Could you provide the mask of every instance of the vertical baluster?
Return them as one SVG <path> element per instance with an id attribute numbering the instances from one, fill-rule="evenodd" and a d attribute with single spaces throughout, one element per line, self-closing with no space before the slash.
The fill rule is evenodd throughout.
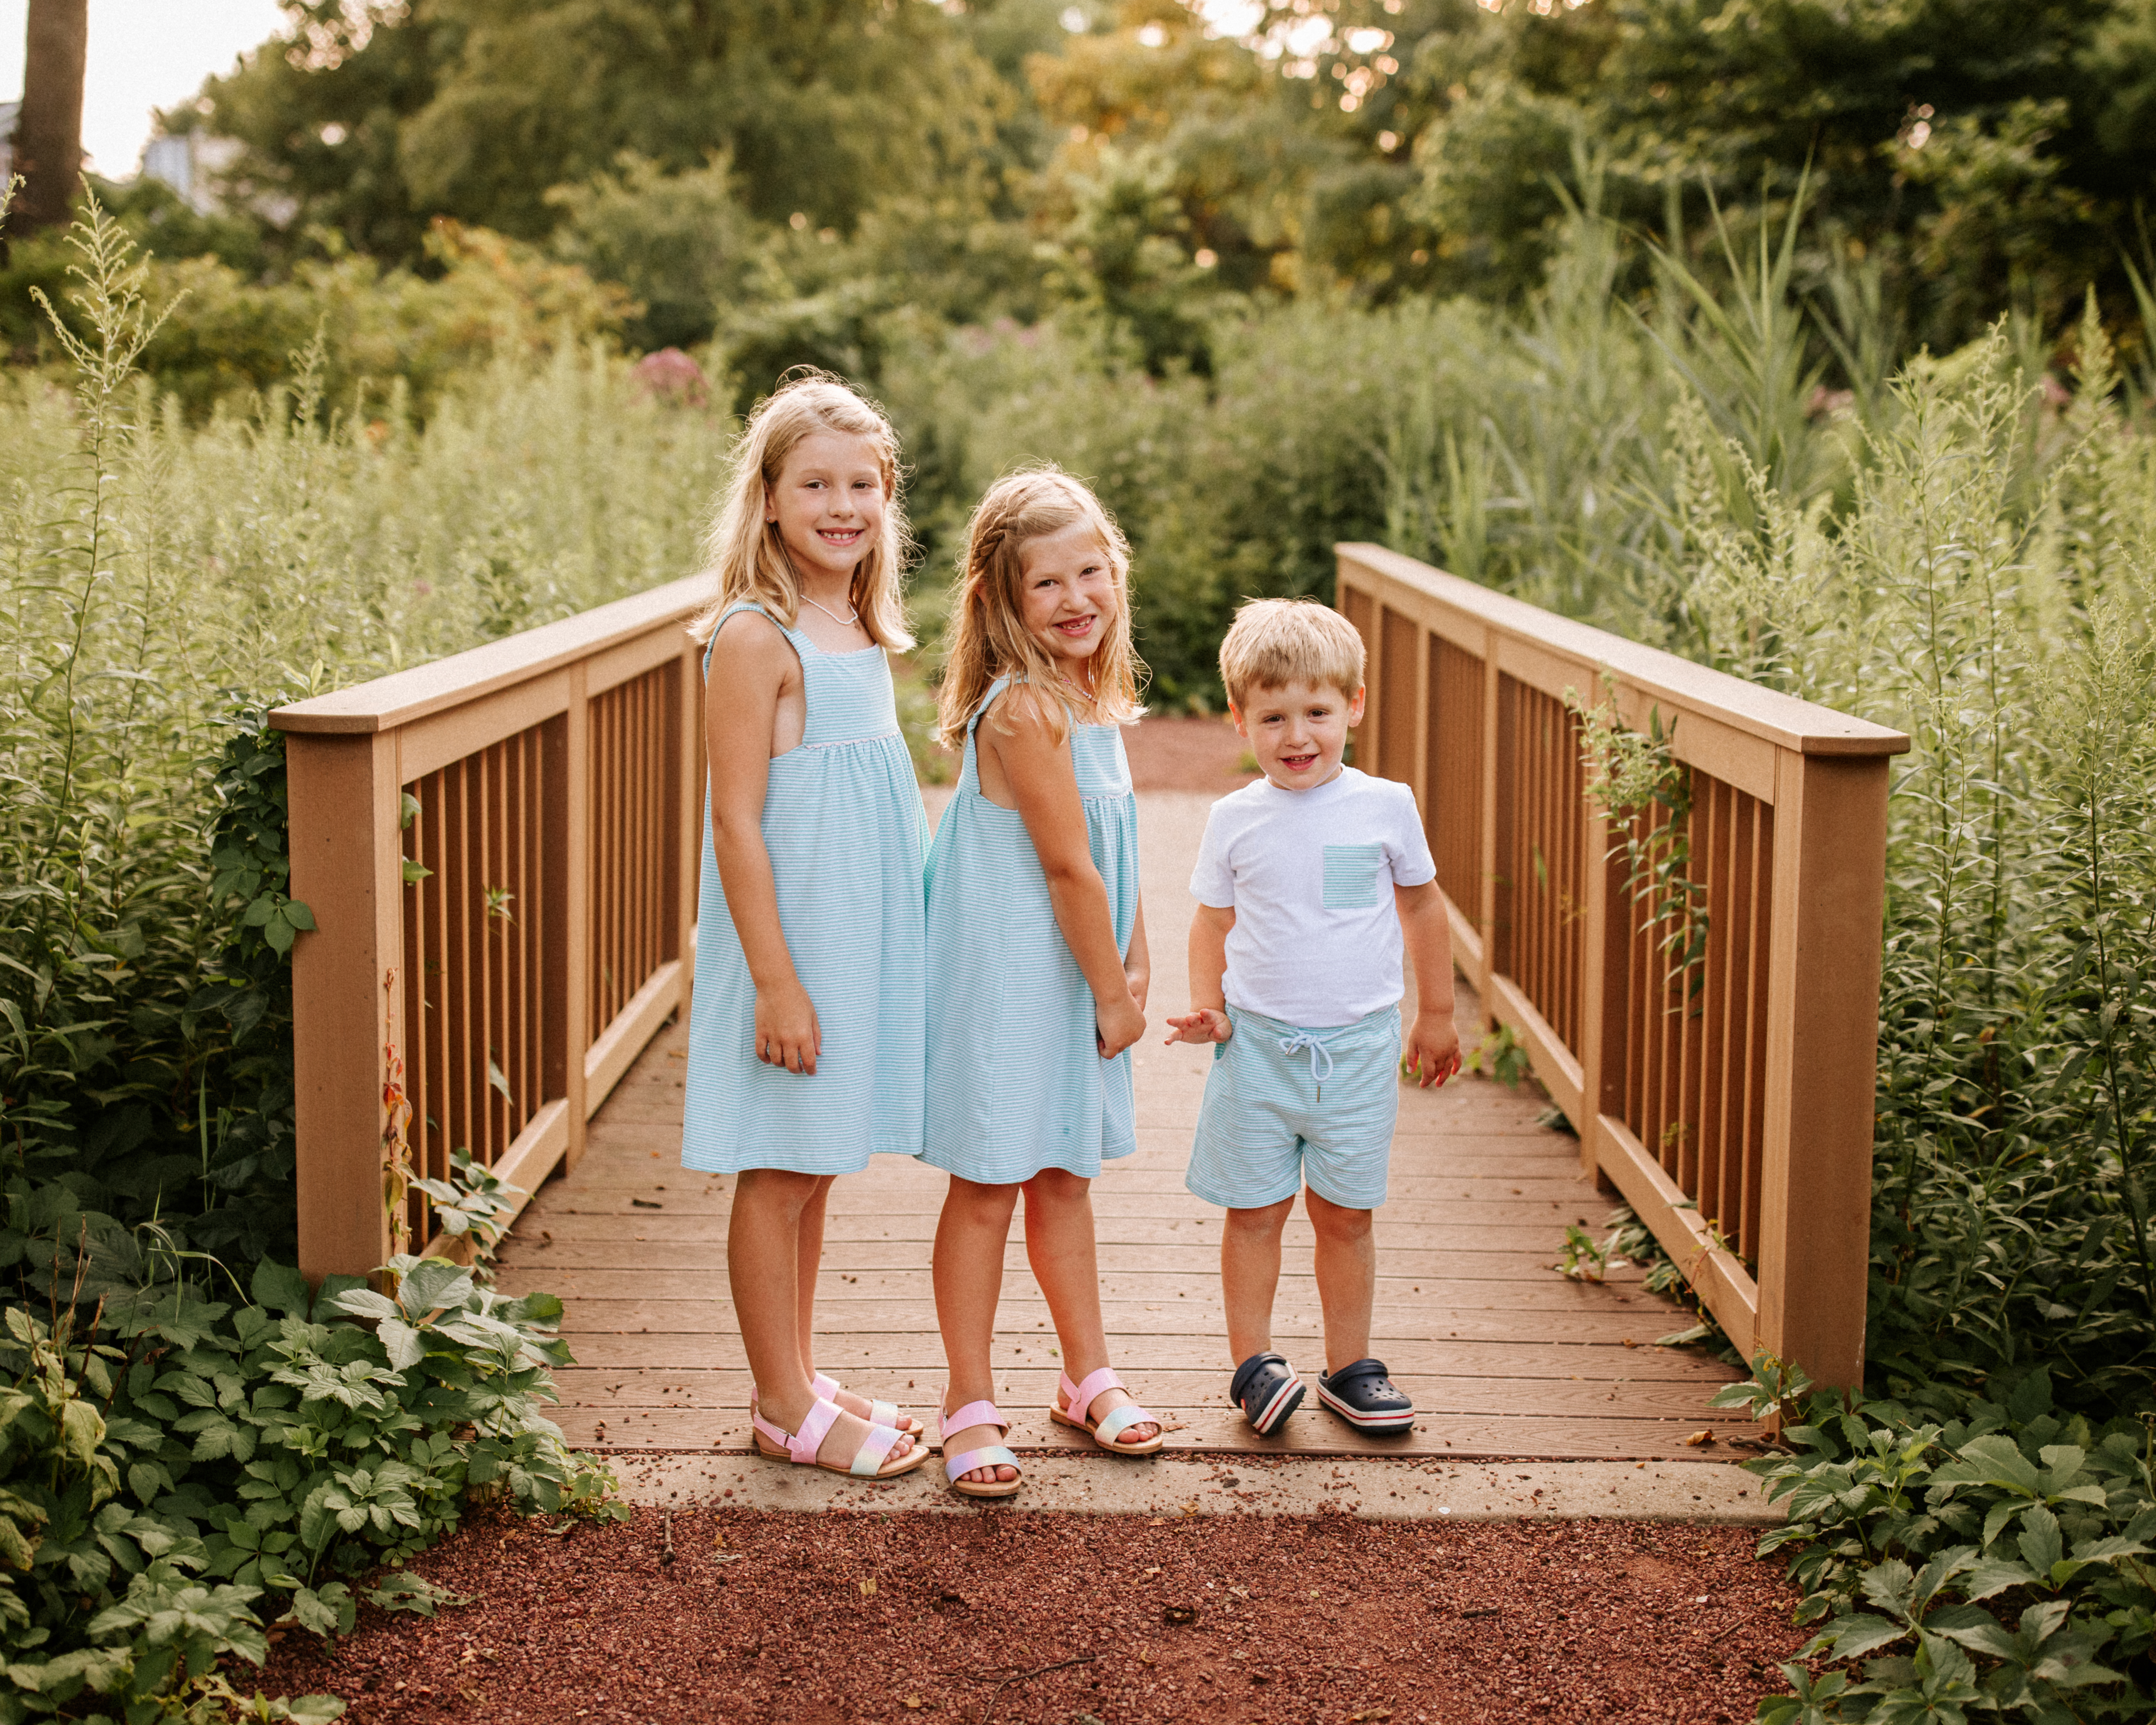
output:
<path id="1" fill-rule="evenodd" d="M 1767 1010 L 1773 896 L 1774 809 L 1768 804 L 1754 803 L 1749 831 L 1750 861 L 1747 923 L 1746 1053 L 1744 1083 L 1745 1194 L 1743 1225 L 1749 1258 L 1757 1261 L 1762 1210 L 1768 1015 Z"/>
<path id="2" fill-rule="evenodd" d="M 1709 942 L 1696 1003 L 1697 1021 L 1694 1111 L 1699 1160 L 1699 1202 L 1702 1218 L 1729 1230 L 1725 1137 L 1722 1120 L 1723 1051 L 1726 1040 L 1722 1007 L 1727 991 L 1723 952 L 1726 942 L 1715 923 L 1727 911 L 1728 891 L 1725 852 L 1732 793 L 1716 779 L 1701 778 L 1707 800 L 1696 841 L 1693 878 L 1705 884 Z"/>
<path id="3" fill-rule="evenodd" d="M 445 891 L 451 896 L 457 957 L 458 1106 L 456 1125 L 442 1147 L 444 1167 L 449 1154 L 459 1147 L 470 1150 L 480 1137 L 480 1113 L 485 1090 L 484 1057 L 478 1047 L 480 966 L 475 949 L 480 931 L 475 929 L 472 902 L 479 862 L 474 842 L 475 821 L 473 762 L 466 758 L 454 767 L 456 823 L 451 871 L 445 881 Z M 436 1178 L 442 1175 L 431 1163 L 427 1172 Z"/>
<path id="4" fill-rule="evenodd" d="M 429 1103 L 431 1029 L 429 923 L 429 881 L 424 879 L 402 886 L 407 974 L 405 1029 L 406 1092 L 412 1108 L 406 1142 L 413 1153 L 423 1155 L 427 1137 L 425 1117 Z M 424 797 L 420 797 L 421 807 L 404 834 L 400 855 L 424 861 L 431 830 Z M 399 811 L 401 818 L 404 788 L 399 787 Z"/>

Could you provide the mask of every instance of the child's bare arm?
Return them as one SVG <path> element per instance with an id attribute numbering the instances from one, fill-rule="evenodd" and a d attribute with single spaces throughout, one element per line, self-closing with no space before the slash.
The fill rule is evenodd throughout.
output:
<path id="1" fill-rule="evenodd" d="M 1228 1041 L 1232 1034 L 1232 1025 L 1226 1014 L 1224 996 L 1225 941 L 1236 920 L 1234 908 L 1200 906 L 1193 919 L 1188 942 L 1188 981 L 1191 1010 L 1188 1014 L 1168 1019 L 1172 1032 L 1167 1041 L 1204 1044 Z"/>
<path id="2" fill-rule="evenodd" d="M 778 702 L 790 680 L 799 676 L 798 658 L 778 629 L 750 615 L 730 619 L 714 643 L 707 679 L 706 733 L 715 860 L 755 991 L 756 1050 L 758 1059 L 800 1074 L 814 1073 L 821 1033 L 812 1001 L 798 978 L 781 926 L 771 865 L 761 829 Z"/>
<path id="3" fill-rule="evenodd" d="M 1150 985 L 1150 959 L 1148 942 L 1141 892 L 1134 906 L 1133 930 L 1124 962 L 1125 975 L 1132 995 L 1142 1012 L 1147 1004 Z"/>
<path id="4" fill-rule="evenodd" d="M 1395 899 L 1406 950 L 1416 978 L 1417 1010 L 1404 1049 L 1404 1058 L 1423 1088 L 1442 1084 L 1460 1070 L 1460 1053 L 1455 1016 L 1454 978 L 1448 919 L 1441 892 L 1434 881 L 1414 887 L 1395 886 Z"/>
<path id="5" fill-rule="evenodd" d="M 976 731 L 976 737 L 997 752 L 1004 777 L 1045 872 L 1055 918 L 1095 998 L 1099 1045 L 1104 1058 L 1112 1058 L 1143 1034 L 1144 1013 L 1134 997 L 1116 941 L 1107 890 L 1092 860 L 1084 809 L 1068 747 L 1055 737 L 1033 701 L 1005 695 L 997 704 L 1004 716 L 998 724 L 994 711 Z"/>

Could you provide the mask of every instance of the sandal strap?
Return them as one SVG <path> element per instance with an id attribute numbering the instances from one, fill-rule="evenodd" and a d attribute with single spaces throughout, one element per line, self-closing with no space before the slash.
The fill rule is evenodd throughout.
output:
<path id="1" fill-rule="evenodd" d="M 1006 1434 L 1010 1429 L 1011 1422 L 1003 1415 L 992 1399 L 980 1399 L 942 1416 L 940 1427 L 946 1431 L 966 1429 L 976 1425 L 990 1425 Z"/>
<path id="2" fill-rule="evenodd" d="M 870 1423 L 868 1435 L 847 1469 L 850 1475 L 863 1477 L 874 1477 L 879 1473 L 887 1460 L 891 1450 L 904 1435 L 893 1427 Z"/>
<path id="3" fill-rule="evenodd" d="M 872 1425 L 903 1429 L 904 1412 L 892 1402 L 870 1399 L 869 1414 L 865 1416 Z M 838 1380 L 819 1371 L 811 1379 L 812 1390 L 817 1396 L 834 1400 L 844 1387 Z"/>
<path id="4" fill-rule="evenodd" d="M 1008 1466 L 1022 1471 L 1022 1464 L 1012 1450 L 1002 1445 L 979 1447 L 945 1459 L 947 1480 L 954 1482 L 965 1474 L 980 1468 Z"/>
<path id="5" fill-rule="evenodd" d="M 762 1417 L 760 1410 L 752 1410 L 752 1424 L 757 1430 L 786 1448 L 790 1461 L 798 1463 L 814 1463 L 821 1443 L 842 1411 L 829 1399 L 818 1396 L 798 1432 L 790 1434 Z"/>
<path id="6" fill-rule="evenodd" d="M 1157 1419 L 1142 1406 L 1133 1402 L 1111 1411 L 1099 1421 L 1094 1430 L 1095 1439 L 1101 1445 L 1112 1445 L 1123 1431 L 1137 1424 L 1158 1424 Z"/>
<path id="7" fill-rule="evenodd" d="M 1103 1366 L 1090 1374 L 1081 1383 L 1074 1385 L 1066 1373 L 1060 1376 L 1060 1387 L 1065 1397 L 1064 1412 L 1072 1419 L 1085 1424 L 1091 1403 L 1107 1389 L 1123 1387 L 1122 1379 L 1111 1367 Z"/>

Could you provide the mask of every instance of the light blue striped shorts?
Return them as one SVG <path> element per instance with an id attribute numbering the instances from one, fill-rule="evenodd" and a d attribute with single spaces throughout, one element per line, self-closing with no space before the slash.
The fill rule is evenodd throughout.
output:
<path id="1" fill-rule="evenodd" d="M 1254 1013 L 1229 1009 L 1235 1034 L 1215 1046 L 1186 1178 L 1186 1188 L 1208 1203 L 1231 1209 L 1259 1209 L 1292 1198 L 1303 1184 L 1336 1205 L 1373 1209 L 1385 1201 L 1389 1153 L 1399 1107 L 1399 1014 L 1396 1006 L 1372 1013 L 1351 1025 L 1307 1030 Z"/>

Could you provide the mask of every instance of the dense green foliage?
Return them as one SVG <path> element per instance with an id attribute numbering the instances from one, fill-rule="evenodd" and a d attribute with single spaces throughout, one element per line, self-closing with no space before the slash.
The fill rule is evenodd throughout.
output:
<path id="1" fill-rule="evenodd" d="M 1861 259 L 1897 344 L 1958 345 L 2006 302 L 2056 324 L 2094 280 L 2114 324 L 2132 311 L 2123 255 L 2148 257 L 2134 223 L 2156 165 L 2156 14 L 2147 0 L 1610 0 L 1548 8 L 1523 0 L 1272 0 L 1246 9 L 1235 40 L 1174 0 L 1001 0 L 964 8 L 866 0 L 814 9 L 772 0 L 689 8 L 633 0 L 532 7 L 495 0 L 289 0 L 290 31 L 168 119 L 240 141 L 229 190 L 275 219 L 223 226 L 157 209 L 168 257 L 212 251 L 245 277 L 304 283 L 325 239 L 387 265 L 427 268 L 434 223 L 475 224 L 580 262 L 644 304 L 627 330 L 635 343 L 700 341 L 748 311 L 815 325 L 910 308 L 962 322 L 1089 305 L 1117 320 L 1155 371 L 1180 357 L 1204 367 L 1204 310 L 1224 297 L 1385 300 L 1430 290 L 1517 302 L 1542 280 L 1577 157 L 1604 165 L 1611 212 L 1708 248 L 1710 201 L 1785 201 L 1811 173 L 1806 285 Z M 760 363 L 742 377 L 758 393 L 771 382 Z"/>
<path id="2" fill-rule="evenodd" d="M 246 1300 L 218 1302 L 184 1279 L 157 1233 L 141 1240 L 17 1178 L 9 1183 L 9 1230 L 39 1246 L 59 1297 L 42 1320 L 27 1303 L 8 1306 L 0 1346 L 0 1722 L 44 1717 L 214 1720 L 238 1699 L 217 1667 L 225 1656 L 261 1663 L 266 1622 L 285 1620 L 321 1635 L 350 1630 L 360 1601 L 427 1614 L 453 1599 L 398 1566 L 458 1526 L 470 1504 L 493 1502 L 526 1512 L 606 1513 L 607 1477 L 571 1454 L 537 1407 L 552 1394 L 548 1368 L 569 1358 L 552 1329 L 561 1305 L 545 1295 L 506 1301 L 446 1262 L 399 1260 L 394 1301 L 346 1276 L 311 1292 L 297 1271 L 263 1260 Z M 312 1697 L 300 1703 L 256 1702 L 275 1717 L 333 1718 L 342 1704 Z"/>
<path id="3" fill-rule="evenodd" d="M 2148 1717 L 2156 1682 L 2156 1479 L 2147 1428 L 2134 1420 L 2098 1424 L 2055 1407 L 2044 1368 L 2009 1376 L 1994 1399 L 1921 1391 L 1913 1404 L 1805 1394 L 1805 1381 L 1763 1355 L 1753 1382 L 1722 1393 L 1718 1402 L 1784 1415 L 1787 1453 L 1748 1462 L 1789 1518 L 1762 1542 L 1761 1552 L 1794 1551 L 1788 1574 L 1804 1594 L 1797 1620 L 1819 1626 L 1805 1656 L 1835 1666 L 1863 1661 L 1861 1671 L 1784 1666 L 1794 1693 L 1762 1702 L 1764 1725 L 1825 1725 L 1836 1721 L 1965 1721 L 1973 1714 L 2040 1724 Z"/>
<path id="4" fill-rule="evenodd" d="M 79 1203 L 131 1221 L 157 1216 L 194 1245 L 250 1260 L 291 1247 L 290 1060 L 282 954 L 297 926 L 284 908 L 281 742 L 260 721 L 278 700 L 346 684 L 560 617 L 680 574 L 723 458 L 724 424 L 641 393 L 622 362 L 571 347 L 542 362 L 501 361 L 465 377 L 419 427 L 397 389 L 353 412 L 320 399 L 327 340 L 299 360 L 296 389 L 192 428 L 131 371 L 151 326 L 116 227 L 100 221 L 83 234 L 76 313 L 87 330 L 69 397 L 36 372 L 0 379 L 0 1130 L 8 1164 L 41 1177 L 64 1176 Z"/>

